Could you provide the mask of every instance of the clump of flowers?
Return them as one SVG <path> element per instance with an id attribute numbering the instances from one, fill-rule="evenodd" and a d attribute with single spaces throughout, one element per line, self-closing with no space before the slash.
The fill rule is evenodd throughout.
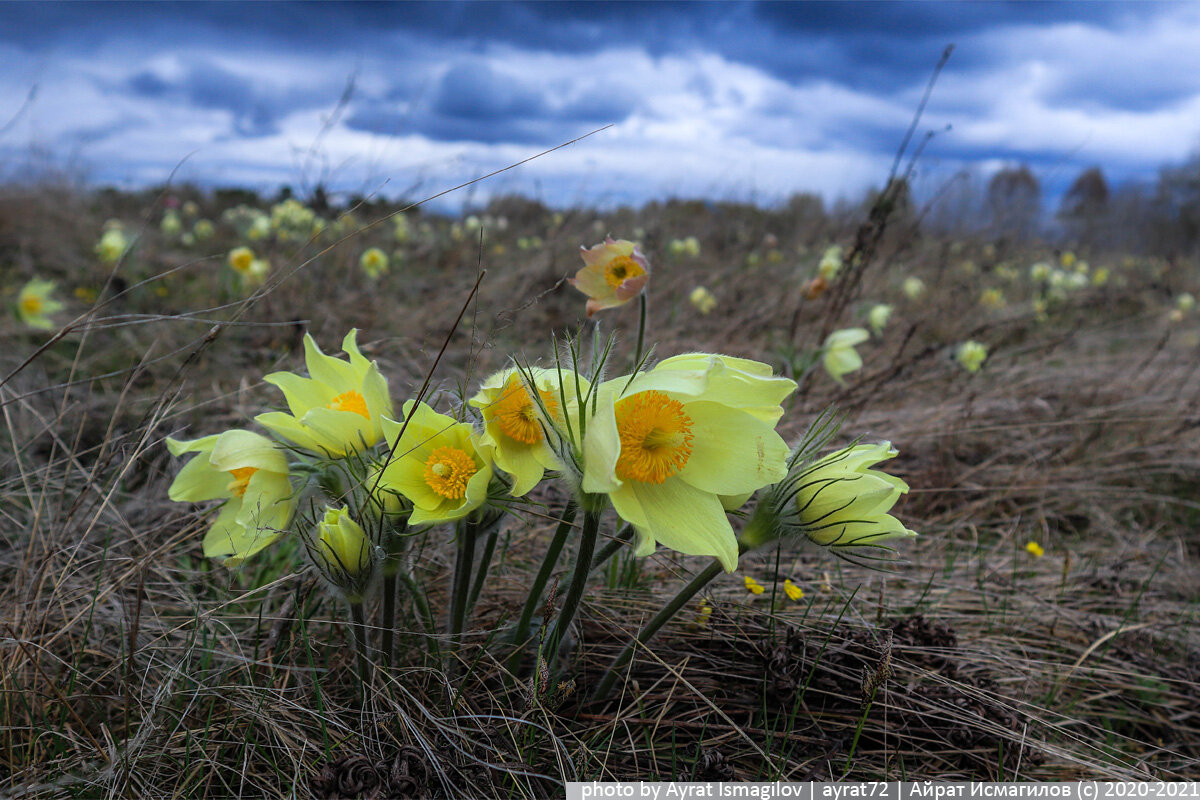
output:
<path id="1" fill-rule="evenodd" d="M 452 541 L 455 552 L 444 635 L 429 635 L 428 646 L 439 654 L 463 648 L 474 605 L 486 582 L 504 525 L 540 503 L 526 499 L 541 482 L 555 480 L 569 499 L 513 627 L 490 638 L 510 649 L 506 665 L 518 675 L 528 654 L 546 670 L 558 664 L 595 567 L 622 549 L 645 558 L 661 547 L 707 560 L 707 566 L 651 619 L 596 687 L 606 693 L 623 663 L 714 578 L 737 569 L 742 554 L 795 534 L 844 556 L 873 552 L 886 540 L 914 535 L 888 513 L 908 485 L 872 466 L 897 454 L 889 445 L 855 445 L 822 457 L 815 451 L 828 440 L 810 435 L 792 449 L 777 430 L 796 383 L 756 361 L 714 353 L 686 352 L 652 362 L 643 347 L 641 327 L 632 367 L 623 375 L 613 360 L 613 339 L 604 344 L 597 333 L 585 360 L 578 340 L 554 344 L 552 365 L 541 367 L 516 361 L 486 378 L 474 394 L 419 393 L 397 408 L 379 366 L 361 353 L 354 329 L 342 341 L 345 358 L 324 354 L 309 334 L 304 341 L 306 374 L 280 371 L 263 378 L 282 392 L 282 407 L 253 418 L 270 436 L 238 429 L 192 440 L 168 440 L 173 455 L 191 455 L 171 486 L 170 497 L 181 502 L 220 501 L 220 511 L 202 543 L 205 554 L 235 566 L 286 535 L 298 538 L 313 570 L 350 607 L 363 680 L 370 680 L 366 657 L 372 629 L 379 631 L 383 665 L 392 664 L 396 628 L 438 633 L 429 591 L 413 554 L 413 542 Z M 592 313 L 624 303 L 646 290 L 649 264 L 633 242 L 609 239 L 583 252 L 585 266 L 574 279 Z M 858 368 L 844 351 L 868 338 L 864 329 L 835 332 L 825 351 L 841 374 Z M 755 511 L 739 538 L 728 515 L 753 498 Z M 561 595 L 546 588 L 565 553 L 571 554 Z M 797 602 L 804 594 L 790 579 L 782 586 L 787 597 Z M 375 606 L 381 616 L 373 629 L 366 625 L 365 612 Z M 619 521 L 611 536 L 600 535 L 610 513 Z M 761 593 L 765 587 L 747 577 L 745 587 Z"/>
<path id="2" fill-rule="evenodd" d="M 16 301 L 16 313 L 19 320 L 29 327 L 40 330 L 48 330 L 56 327 L 49 315 L 63 309 L 64 305 L 52 297 L 56 286 L 54 282 L 35 278 L 26 283 L 18 293 Z"/>

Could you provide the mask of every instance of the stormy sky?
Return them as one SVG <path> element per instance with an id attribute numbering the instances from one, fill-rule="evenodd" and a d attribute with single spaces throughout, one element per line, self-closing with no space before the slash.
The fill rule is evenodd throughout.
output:
<path id="1" fill-rule="evenodd" d="M 607 205 L 674 196 L 776 202 L 797 191 L 818 192 L 831 201 L 882 183 L 939 56 L 949 43 L 956 47 L 927 108 L 919 132 L 936 131 L 919 164 L 918 184 L 927 190 L 963 168 L 983 176 L 1007 164 L 1028 163 L 1052 195 L 1088 165 L 1102 165 L 1111 181 L 1152 180 L 1160 166 L 1186 160 L 1200 146 L 1200 5 L 1185 3 L 986 2 L 622 3 L 3 3 L 0 14 L 0 179 L 17 179 L 46 168 L 67 170 L 96 184 L 157 185 L 170 179 L 271 190 L 280 185 L 412 197 L 432 194 L 608 125 L 602 132 L 441 201 L 450 207 L 516 191 L 554 205 Z"/>

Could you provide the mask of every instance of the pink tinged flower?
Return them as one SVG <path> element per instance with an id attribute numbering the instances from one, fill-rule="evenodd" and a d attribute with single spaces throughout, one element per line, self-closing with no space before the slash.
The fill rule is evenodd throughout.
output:
<path id="1" fill-rule="evenodd" d="M 581 255 L 586 265 L 570 281 L 573 286 L 588 296 L 586 311 L 589 318 L 600 310 L 621 306 L 634 298 L 644 290 L 649 280 L 649 262 L 636 244 L 626 240 L 613 240 L 610 235 L 604 243 L 588 248 L 581 248 Z"/>

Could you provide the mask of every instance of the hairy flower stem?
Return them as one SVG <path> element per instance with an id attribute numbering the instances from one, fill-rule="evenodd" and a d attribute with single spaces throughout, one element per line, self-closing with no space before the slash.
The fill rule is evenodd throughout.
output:
<path id="1" fill-rule="evenodd" d="M 556 529 L 528 595 L 520 617 L 512 636 L 512 641 L 516 648 L 508 660 L 506 667 L 510 673 L 515 673 L 519 667 L 524 646 L 529 636 L 532 620 L 546 585 L 571 530 L 577 514 L 577 506 L 572 498 L 563 510 L 563 515 Z"/>
<path id="2" fill-rule="evenodd" d="M 592 560 L 591 569 L 593 573 L 630 542 L 634 535 L 634 528 L 630 525 L 626 524 L 604 547 L 597 551 Z M 561 589 L 564 593 L 569 592 L 573 579 L 567 582 Z"/>
<path id="3" fill-rule="evenodd" d="M 557 658 L 559 648 L 566 633 L 578 610 L 585 588 L 595 550 L 602 511 L 594 510 L 585 510 L 580 540 L 579 550 L 570 587 L 566 594 L 561 610 L 547 638 L 544 653 L 548 662 L 553 663 Z"/>
<path id="4" fill-rule="evenodd" d="M 633 362 L 633 368 L 635 372 L 641 364 L 644 350 L 645 334 L 647 325 L 648 309 L 648 303 L 647 294 L 644 290 L 639 296 L 639 322 L 637 339 Z"/>
<path id="5" fill-rule="evenodd" d="M 465 623 L 467 603 L 471 580 L 471 571 L 473 563 L 476 533 L 475 526 L 461 521 L 457 526 L 457 553 L 453 583 L 453 593 L 451 601 L 449 627 L 451 647 L 457 650 Z"/>
<path id="6" fill-rule="evenodd" d="M 381 615 L 381 640 L 380 649 L 383 663 L 389 671 L 394 665 L 394 654 L 395 630 L 397 622 L 396 612 L 397 577 L 395 572 L 389 573 L 385 571 L 382 586 L 383 593 Z"/>
<path id="7" fill-rule="evenodd" d="M 612 689 L 622 669 L 628 664 L 639 647 L 646 645 L 667 622 L 723 570 L 719 561 L 714 560 L 710 565 L 697 575 L 641 629 L 635 639 L 630 642 L 614 660 L 596 688 L 593 697 L 602 700 Z"/>
<path id="8" fill-rule="evenodd" d="M 370 672 L 369 670 L 367 634 L 367 627 L 365 622 L 364 607 L 362 602 L 349 601 L 352 623 L 352 628 L 355 641 L 359 676 L 365 698 L 367 696 Z"/>

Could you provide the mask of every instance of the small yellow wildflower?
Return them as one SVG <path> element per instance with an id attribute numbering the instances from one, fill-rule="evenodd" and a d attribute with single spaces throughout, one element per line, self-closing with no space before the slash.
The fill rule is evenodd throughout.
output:
<path id="1" fill-rule="evenodd" d="M 1025 547 L 1026 551 L 1036 558 L 1041 558 L 1044 554 L 1044 548 L 1035 541 L 1029 541 Z"/>
<path id="2" fill-rule="evenodd" d="M 702 286 L 698 286 L 689 294 L 689 302 L 702 314 L 708 314 L 717 306 L 717 300 L 709 290 Z"/>
<path id="3" fill-rule="evenodd" d="M 255 260 L 255 254 L 250 248 L 242 246 L 234 249 L 228 255 L 228 263 L 231 268 L 244 277 L 249 275 Z"/>
<path id="4" fill-rule="evenodd" d="M 1110 273 L 1108 268 L 1104 267 L 1100 267 L 1092 273 L 1091 280 L 1093 287 L 1102 287 L 1106 285 L 1108 281 Z"/>
<path id="5" fill-rule="evenodd" d="M 714 610 L 710 600 L 707 598 L 702 598 L 699 602 L 697 612 L 697 616 L 695 622 L 695 627 L 707 627 L 709 623 Z"/>
<path id="6" fill-rule="evenodd" d="M 843 375 L 860 369 L 863 365 L 862 357 L 853 348 L 869 339 L 869 332 L 861 328 L 852 328 L 833 331 L 826 340 L 824 346 L 823 362 L 826 370 L 835 381 L 844 386 Z"/>
<path id="7" fill-rule="evenodd" d="M 29 281 L 20 291 L 17 297 L 17 314 L 19 319 L 31 328 L 42 330 L 52 330 L 55 326 L 49 315 L 62 309 L 64 305 L 51 297 L 56 283 L 35 278 Z"/>
<path id="8" fill-rule="evenodd" d="M 114 265 L 124 254 L 128 248 L 128 241 L 121 229 L 114 226 L 107 229 L 102 235 L 94 250 L 104 265 Z"/>
<path id="9" fill-rule="evenodd" d="M 988 356 L 987 348 L 982 344 L 971 340 L 961 344 L 956 351 L 956 360 L 969 372 L 973 373 L 978 371 Z"/>
<path id="10" fill-rule="evenodd" d="M 387 254 L 378 248 L 372 247 L 363 252 L 360 258 L 360 267 L 367 276 L 371 279 L 376 279 L 382 274 L 387 272 L 389 267 L 389 260 Z"/>
<path id="11" fill-rule="evenodd" d="M 762 595 L 766 589 L 752 577 L 748 575 L 744 579 L 745 588 L 753 595 Z"/>
<path id="12" fill-rule="evenodd" d="M 1060 258 L 1060 263 L 1063 269 L 1070 269 L 1076 262 L 1076 255 L 1070 251 L 1065 251 Z"/>
<path id="13" fill-rule="evenodd" d="M 986 308 L 996 310 L 1005 308 L 1006 302 L 1003 292 L 998 288 L 989 288 L 982 293 L 980 299 L 980 304 Z"/>
<path id="14" fill-rule="evenodd" d="M 818 266 L 818 277 L 823 279 L 827 282 L 833 281 L 842 266 L 842 247 L 835 245 L 828 248 L 825 252 Z"/>
<path id="15" fill-rule="evenodd" d="M 784 583 L 784 590 L 790 600 L 795 601 L 799 601 L 804 598 L 804 593 L 802 589 L 793 583 L 790 579 L 786 579 Z"/>
<path id="16" fill-rule="evenodd" d="M 902 290 L 907 298 L 914 301 L 920 299 L 924 293 L 926 288 L 924 283 L 921 279 L 914 276 L 909 276 L 903 281 Z"/>

